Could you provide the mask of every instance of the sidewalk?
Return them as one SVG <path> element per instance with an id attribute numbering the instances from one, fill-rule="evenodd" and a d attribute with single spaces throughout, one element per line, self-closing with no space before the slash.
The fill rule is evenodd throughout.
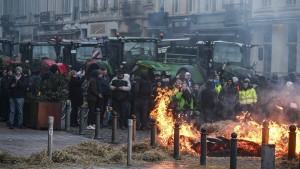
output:
<path id="1" fill-rule="evenodd" d="M 6 152 L 18 156 L 27 156 L 33 153 L 39 152 L 47 149 L 48 143 L 48 130 L 36 130 L 28 128 L 24 129 L 9 129 L 4 122 L 0 122 L 0 152 Z M 84 135 L 79 135 L 78 128 L 71 128 L 70 132 L 60 131 L 54 131 L 53 137 L 54 149 L 61 149 L 67 146 L 74 145 L 78 144 L 83 141 L 93 140 L 94 130 L 86 130 Z M 174 168 L 178 169 L 193 168 L 205 168 L 200 166 L 198 158 L 194 158 L 193 163 L 188 163 L 183 160 L 175 161 L 177 160 L 160 162 L 152 165 L 135 165 L 134 163 L 132 167 L 126 167 L 126 164 L 122 164 L 110 165 L 102 167 L 91 167 L 94 168 L 127 168 L 136 169 L 140 168 L 143 169 L 147 168 L 160 169 L 170 169 Z M 238 166 L 244 169 L 253 169 L 260 168 L 260 158 L 256 158 L 238 157 Z M 229 157 L 222 158 L 224 157 L 207 157 L 207 168 L 216 168 L 212 166 L 222 166 L 221 168 L 229 168 Z M 100 130 L 100 136 L 103 138 L 97 141 L 104 143 L 109 143 L 111 140 L 111 129 L 104 128 Z M 119 145 L 127 142 L 127 130 L 119 130 L 118 128 L 117 133 L 116 141 L 120 144 Z M 137 131 L 137 141 L 141 141 L 150 138 L 150 131 Z M 76 168 L 80 169 L 82 167 L 68 167 L 71 168 Z"/>

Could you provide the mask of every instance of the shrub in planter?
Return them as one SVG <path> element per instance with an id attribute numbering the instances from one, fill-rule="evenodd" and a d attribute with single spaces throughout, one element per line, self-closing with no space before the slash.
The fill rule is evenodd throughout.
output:
<path id="1" fill-rule="evenodd" d="M 40 92 L 39 96 L 35 97 L 36 98 L 31 99 L 30 106 L 29 121 L 33 127 L 38 128 L 36 129 L 47 128 L 48 126 L 48 116 L 53 116 L 54 118 L 54 129 L 59 130 L 61 125 L 62 107 L 62 103 L 66 101 L 68 97 L 68 80 L 66 75 L 60 74 L 53 74 L 48 78 L 40 83 Z"/>

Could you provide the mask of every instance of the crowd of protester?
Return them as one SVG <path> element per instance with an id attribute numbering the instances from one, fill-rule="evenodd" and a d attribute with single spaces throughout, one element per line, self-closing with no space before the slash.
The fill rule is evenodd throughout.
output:
<path id="1" fill-rule="evenodd" d="M 273 77 L 269 83 L 254 89 L 249 79 L 239 79 L 236 77 L 223 78 L 218 74 L 209 75 L 206 80 L 202 85 L 194 83 L 191 72 L 182 72 L 172 79 L 157 79 L 155 84 L 149 79 L 147 71 L 141 71 L 139 78 L 135 78 L 129 74 L 125 73 L 123 69 L 117 70 L 114 76 L 109 76 L 107 68 L 103 66 L 100 69 L 94 70 L 87 76 L 84 70 L 76 71 L 72 70 L 69 75 L 69 97 L 72 109 L 71 114 L 71 126 L 78 127 L 78 112 L 81 105 L 86 101 L 88 105 L 88 112 L 87 129 L 95 129 L 95 112 L 98 107 L 100 110 L 100 127 L 109 127 L 107 123 L 105 125 L 104 120 L 108 104 L 118 113 L 118 125 L 120 129 L 126 129 L 127 125 L 127 120 L 134 113 L 137 119 L 137 129 L 142 130 L 149 130 L 149 114 L 156 104 L 155 99 L 158 94 L 164 89 L 172 90 L 176 93 L 170 97 L 170 103 L 168 108 L 172 110 L 175 119 L 191 121 L 195 114 L 199 115 L 202 122 L 208 123 L 220 120 L 234 119 L 241 111 L 245 111 L 253 113 L 258 112 L 268 112 L 267 107 L 268 103 L 265 94 L 281 89 L 286 89 L 283 97 L 294 97 L 297 93 L 294 84 L 290 79 L 286 79 L 285 83 L 279 84 L 278 77 Z M 23 110 L 24 100 L 28 94 L 35 94 L 34 83 L 29 70 L 24 70 L 19 66 L 14 70 L 8 69 L 4 69 L 1 79 L 1 120 L 7 122 L 8 127 L 12 129 L 16 126 L 20 128 L 24 128 L 23 119 Z M 50 70 L 42 79 L 46 79 L 57 71 Z M 294 120 L 296 118 L 293 115 L 298 113 L 290 111 Z M 295 102 L 292 106 L 298 108 Z"/>

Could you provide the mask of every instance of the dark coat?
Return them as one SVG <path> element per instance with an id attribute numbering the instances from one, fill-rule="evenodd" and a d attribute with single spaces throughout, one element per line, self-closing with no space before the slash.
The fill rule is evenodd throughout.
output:
<path id="1" fill-rule="evenodd" d="M 97 92 L 97 82 L 96 78 L 91 78 L 89 82 L 89 84 L 87 92 L 87 100 L 92 102 L 96 102 L 97 101 L 99 96 Z"/>
<path id="2" fill-rule="evenodd" d="M 110 80 L 109 76 L 106 75 L 105 77 L 104 75 L 100 82 L 101 87 L 103 95 L 105 96 L 109 96 L 111 95 L 110 84 Z"/>
<path id="3" fill-rule="evenodd" d="M 24 76 L 22 75 L 18 81 L 17 81 L 13 78 L 10 84 L 10 95 L 11 93 L 10 97 L 13 98 L 24 98 L 26 93 L 26 80 Z M 15 87 L 11 87 L 12 83 L 13 84 L 17 85 Z"/>
<path id="4" fill-rule="evenodd" d="M 70 78 L 69 87 L 69 97 L 72 103 L 72 104 L 81 105 L 83 104 L 83 99 L 82 88 L 81 86 L 84 80 L 84 78 L 80 78 L 72 77 Z"/>

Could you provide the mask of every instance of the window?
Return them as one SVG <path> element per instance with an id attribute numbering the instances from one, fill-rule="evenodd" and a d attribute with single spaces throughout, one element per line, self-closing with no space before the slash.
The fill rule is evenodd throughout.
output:
<path id="1" fill-rule="evenodd" d="M 264 42 L 270 42 L 271 44 L 272 40 L 272 26 L 266 26 L 265 29 L 264 36 L 263 34 L 264 38 Z"/>
<path id="2" fill-rule="evenodd" d="M 270 7 L 271 5 L 271 0 L 262 0 L 262 7 Z"/>
<path id="3" fill-rule="evenodd" d="M 205 11 L 210 11 L 211 9 L 211 0 L 205 0 Z"/>
<path id="4" fill-rule="evenodd" d="M 286 0 L 286 5 L 295 5 L 296 4 L 296 0 Z"/>
<path id="5" fill-rule="evenodd" d="M 89 0 L 82 0 L 82 6 L 81 10 L 84 11 L 88 11 L 89 7 Z"/>
<path id="6" fill-rule="evenodd" d="M 113 7 L 114 8 L 118 8 L 118 0 L 114 0 Z"/>
<path id="7" fill-rule="evenodd" d="M 98 0 L 93 0 L 92 9 L 94 10 L 98 10 Z"/>
<path id="8" fill-rule="evenodd" d="M 226 4 L 227 6 L 226 1 L 227 0 L 222 0 L 222 9 L 225 10 L 226 8 Z"/>
<path id="9" fill-rule="evenodd" d="M 296 71 L 297 63 L 297 48 L 296 44 L 292 45 L 289 45 L 288 50 L 289 48 L 288 55 L 288 71 L 290 72 L 294 72 Z"/>
<path id="10" fill-rule="evenodd" d="M 194 3 L 193 0 L 188 0 L 188 10 L 189 12 L 193 12 L 194 8 L 193 10 Z"/>
<path id="11" fill-rule="evenodd" d="M 63 3 L 63 9 L 64 13 L 63 11 L 64 14 L 70 13 L 70 0 L 64 0 Z"/>
<path id="12" fill-rule="evenodd" d="M 216 0 L 212 0 L 212 12 L 216 12 Z"/>
<path id="13" fill-rule="evenodd" d="M 269 63 L 272 63 L 272 46 L 270 45 L 264 45 L 264 62 L 263 60 L 264 64 L 264 74 L 267 76 L 269 76 L 271 72 L 271 65 L 273 65 Z"/>
<path id="14" fill-rule="evenodd" d="M 174 13 L 178 13 L 179 11 L 179 0 L 175 0 L 173 1 L 174 3 Z"/>
<path id="15" fill-rule="evenodd" d="M 297 42 L 297 25 L 292 24 L 288 26 L 288 42 Z"/>
<path id="16" fill-rule="evenodd" d="M 101 6 L 102 9 L 107 9 L 108 7 L 108 0 L 102 0 L 101 3 L 102 3 Z"/>

